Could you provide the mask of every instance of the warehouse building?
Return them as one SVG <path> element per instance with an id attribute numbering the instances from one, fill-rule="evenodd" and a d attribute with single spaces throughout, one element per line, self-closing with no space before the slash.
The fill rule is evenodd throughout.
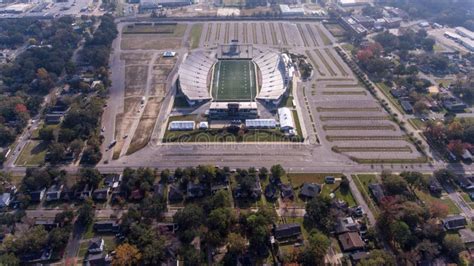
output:
<path id="1" fill-rule="evenodd" d="M 471 31 L 463 27 L 456 27 L 455 30 L 455 32 L 463 37 L 469 38 L 470 40 L 474 40 L 474 32 Z"/>
<path id="2" fill-rule="evenodd" d="M 194 130 L 195 126 L 195 122 L 193 121 L 171 121 L 169 125 L 169 130 L 172 131 L 187 131 Z"/>

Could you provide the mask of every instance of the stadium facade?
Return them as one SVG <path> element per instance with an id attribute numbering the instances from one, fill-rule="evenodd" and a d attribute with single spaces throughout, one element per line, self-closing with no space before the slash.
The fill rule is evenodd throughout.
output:
<path id="1" fill-rule="evenodd" d="M 258 117 L 257 108 L 257 101 L 277 106 L 288 93 L 289 85 L 292 81 L 294 70 L 293 63 L 288 55 L 274 50 L 258 51 L 255 56 L 252 45 L 246 45 L 230 44 L 232 45 L 219 46 L 217 52 L 205 51 L 197 51 L 187 54 L 178 72 L 178 88 L 191 106 L 211 101 L 209 116 L 214 117 L 235 116 L 240 115 L 247 118 Z"/>

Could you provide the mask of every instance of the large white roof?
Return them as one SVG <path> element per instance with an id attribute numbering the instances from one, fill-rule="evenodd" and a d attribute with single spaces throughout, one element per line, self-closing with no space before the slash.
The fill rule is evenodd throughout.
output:
<path id="1" fill-rule="evenodd" d="M 286 107 L 282 107 L 284 108 L 279 108 L 278 111 L 280 123 L 280 127 L 283 129 L 294 129 L 295 127 L 295 123 L 293 117 L 292 111 L 288 108 Z"/>

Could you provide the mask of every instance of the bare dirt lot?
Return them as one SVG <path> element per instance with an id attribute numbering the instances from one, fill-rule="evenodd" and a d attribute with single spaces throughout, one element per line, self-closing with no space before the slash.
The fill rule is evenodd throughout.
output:
<path id="1" fill-rule="evenodd" d="M 131 34 L 127 35 L 122 35 L 121 50 L 155 50 L 172 49 L 176 49 L 181 47 L 182 38 L 170 37 L 165 37 L 161 35 L 155 34 Z"/>
<path id="2" fill-rule="evenodd" d="M 128 150 L 127 149 L 127 154 L 131 154 L 141 149 L 146 146 L 150 139 L 156 122 L 156 120 L 160 110 L 162 98 L 160 97 L 149 97 L 148 101 L 142 116 L 140 119 L 139 123 L 132 140 Z"/>

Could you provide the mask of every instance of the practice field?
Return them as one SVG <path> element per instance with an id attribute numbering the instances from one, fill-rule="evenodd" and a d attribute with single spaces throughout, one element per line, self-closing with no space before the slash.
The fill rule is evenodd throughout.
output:
<path id="1" fill-rule="evenodd" d="M 253 101 L 256 95 L 256 89 L 255 68 L 253 62 L 250 60 L 220 60 L 215 64 L 212 91 L 213 100 L 222 102 L 229 101 Z"/>

